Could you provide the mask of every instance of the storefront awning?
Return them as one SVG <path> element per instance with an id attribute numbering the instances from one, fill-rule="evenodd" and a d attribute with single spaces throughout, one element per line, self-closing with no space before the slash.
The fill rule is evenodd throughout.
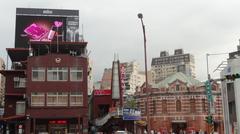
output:
<path id="1" fill-rule="evenodd" d="M 17 119 L 21 119 L 25 118 L 25 115 L 15 115 L 13 116 L 5 117 L 0 119 L 2 121 L 7 121 Z"/>

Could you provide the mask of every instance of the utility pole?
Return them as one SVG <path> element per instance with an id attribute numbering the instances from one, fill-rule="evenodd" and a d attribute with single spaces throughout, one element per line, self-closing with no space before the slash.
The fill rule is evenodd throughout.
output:
<path id="1" fill-rule="evenodd" d="M 140 14 L 139 12 L 138 17 L 141 21 L 143 31 L 144 43 L 144 50 L 145 66 L 145 79 L 146 77 L 145 81 L 146 79 L 145 83 L 145 87 L 147 95 L 147 101 L 146 99 L 147 107 L 146 106 L 147 114 L 147 133 L 150 134 L 150 129 L 151 131 L 150 127 L 150 123 L 149 112 L 149 92 L 150 92 L 148 88 L 148 82 L 147 67 L 147 58 L 146 43 L 146 37 L 145 30 L 145 26 L 143 22 L 143 16 L 141 12 Z"/>
<path id="2" fill-rule="evenodd" d="M 212 88 L 211 81 L 212 83 L 213 79 L 212 80 L 209 72 L 209 64 L 208 57 L 211 55 L 220 55 L 227 54 L 229 53 L 224 53 L 208 54 L 207 52 L 206 56 L 207 68 L 207 81 L 205 82 L 206 94 L 208 99 L 209 107 L 208 115 L 206 119 L 208 120 L 206 120 L 209 125 L 210 129 L 210 134 L 213 134 L 214 132 L 214 120 L 213 115 L 215 112 L 213 99 L 212 94 Z M 222 81 L 225 79 L 218 79 Z"/>

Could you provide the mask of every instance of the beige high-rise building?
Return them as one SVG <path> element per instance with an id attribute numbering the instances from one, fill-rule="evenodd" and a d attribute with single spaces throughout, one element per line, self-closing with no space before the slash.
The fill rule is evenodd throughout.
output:
<path id="1" fill-rule="evenodd" d="M 5 84 L 5 78 L 1 73 L 0 75 L 0 106 L 3 106 L 4 102 L 4 98 Z M 1 57 L 0 59 L 0 70 L 5 70 L 5 64 L 3 59 Z"/>
<path id="2" fill-rule="evenodd" d="M 112 73 L 112 68 L 105 68 L 103 74 L 101 82 L 101 87 L 99 88 L 104 89 L 111 89 L 111 85 Z"/>
<path id="3" fill-rule="evenodd" d="M 196 74 L 195 73 L 195 65 L 194 56 L 188 53 L 189 54 L 185 54 L 183 50 L 184 49 L 177 49 L 174 51 L 174 55 L 168 55 L 170 54 L 166 51 L 164 51 L 160 52 L 160 57 L 154 58 L 152 60 L 151 67 L 153 84 L 154 82 L 155 84 L 159 82 L 165 78 L 177 72 L 181 72 L 185 74 L 194 78 L 195 78 Z"/>
<path id="4" fill-rule="evenodd" d="M 123 66 L 124 70 L 124 78 L 122 78 L 124 82 L 124 94 L 127 95 L 133 95 L 138 87 L 142 86 L 145 81 L 145 73 L 144 71 L 140 71 L 139 67 L 139 63 L 135 61 L 130 61 L 132 62 L 127 62 L 121 63 L 120 68 Z M 112 73 L 112 68 L 105 68 L 104 71 L 101 82 L 101 86 L 100 89 L 111 89 Z M 150 77 L 150 73 L 148 71 L 148 76 Z M 151 78 L 149 78 L 149 80 L 147 81 L 151 81 Z"/>
<path id="5" fill-rule="evenodd" d="M 120 63 L 124 66 L 125 74 L 125 80 L 124 78 L 125 85 L 125 89 L 124 93 L 129 95 L 133 95 L 135 92 L 137 87 L 143 86 L 142 85 L 145 81 L 145 73 L 141 72 L 139 69 L 139 63 L 135 62 L 137 61 L 134 61 L 130 62 Z"/>

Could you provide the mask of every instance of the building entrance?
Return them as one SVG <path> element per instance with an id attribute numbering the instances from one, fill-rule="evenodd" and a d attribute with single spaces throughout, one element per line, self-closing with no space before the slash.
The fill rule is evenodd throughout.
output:
<path id="1" fill-rule="evenodd" d="M 65 134 L 67 131 L 67 125 L 63 124 L 50 124 L 49 127 L 50 134 Z"/>
<path id="2" fill-rule="evenodd" d="M 172 128 L 173 132 L 177 134 L 182 134 L 180 133 L 181 129 L 183 132 L 185 130 L 186 132 L 187 124 L 186 122 L 173 122 L 172 124 Z"/>

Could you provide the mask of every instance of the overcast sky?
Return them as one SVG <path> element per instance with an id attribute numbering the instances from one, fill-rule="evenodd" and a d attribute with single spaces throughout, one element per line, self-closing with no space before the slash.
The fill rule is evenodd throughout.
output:
<path id="1" fill-rule="evenodd" d="M 0 0 L 0 17 L 1 15 L 0 35 L 1 41 L 0 56 L 6 60 L 6 48 L 10 48 L 14 47 L 15 29 L 15 19 L 16 7 L 33 8 L 75 9 L 79 10 L 80 16 L 80 22 L 84 27 L 84 35 L 85 39 L 88 43 L 88 48 L 91 52 L 90 57 L 93 61 L 93 69 L 95 81 L 101 78 L 104 68 L 110 68 L 114 57 L 114 53 L 118 53 L 120 61 L 124 62 L 134 60 L 138 61 L 143 68 L 144 59 L 143 46 L 143 38 L 140 20 L 136 17 L 139 12 L 143 13 L 144 18 L 144 22 L 146 26 L 147 42 L 148 66 L 149 70 L 152 57 L 159 57 L 161 51 L 166 50 L 171 54 L 173 54 L 174 49 L 183 48 L 185 53 L 190 53 L 195 56 L 195 60 L 197 79 L 202 81 L 207 78 L 206 67 L 206 53 L 221 53 L 235 51 L 239 43 L 238 40 L 240 37 L 240 1 L 230 0 L 220 1 L 222 0 L 133 0 L 59 0 Z M 221 56 L 210 56 L 209 59 L 210 72 L 213 77 L 218 78 L 219 72 L 213 73 L 213 70 L 223 61 L 228 57 L 223 55 Z"/>

